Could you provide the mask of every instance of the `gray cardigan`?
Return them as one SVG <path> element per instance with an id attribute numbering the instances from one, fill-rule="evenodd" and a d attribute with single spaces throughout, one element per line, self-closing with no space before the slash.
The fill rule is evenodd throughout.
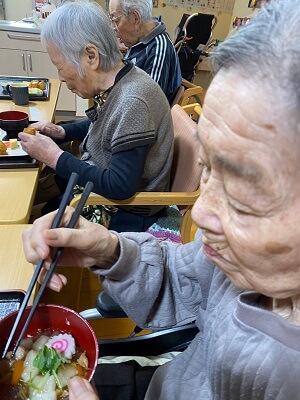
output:
<path id="1" fill-rule="evenodd" d="M 151 380 L 145 400 L 259 400 L 263 399 L 292 400 L 300 399 L 300 328 L 289 323 L 276 314 L 259 308 L 258 303 L 259 294 L 252 292 L 243 292 L 234 287 L 224 274 L 203 255 L 200 231 L 195 241 L 186 245 L 180 245 L 164 242 L 160 244 L 150 235 L 142 233 L 136 234 L 132 233 L 116 234 L 120 237 L 121 255 L 117 263 L 108 270 L 93 268 L 93 272 L 100 275 L 104 288 L 123 308 L 130 317 L 140 326 L 152 329 L 164 328 L 188 323 L 195 320 L 200 331 L 187 350 L 168 363 L 158 368 Z"/>
<path id="2" fill-rule="evenodd" d="M 97 120 L 90 125 L 89 131 L 81 147 L 87 151 L 83 154 L 82 159 L 103 169 L 108 168 L 113 154 L 141 146 L 149 146 L 147 160 L 138 191 L 169 191 L 170 172 L 173 156 L 173 144 L 174 138 L 173 127 L 169 105 L 162 92 L 161 88 L 141 69 L 133 67 L 114 85 L 103 107 L 97 111 Z"/>

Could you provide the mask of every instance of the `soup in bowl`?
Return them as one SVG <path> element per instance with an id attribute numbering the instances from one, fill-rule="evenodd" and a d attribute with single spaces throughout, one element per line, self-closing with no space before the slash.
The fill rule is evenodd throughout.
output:
<path id="1" fill-rule="evenodd" d="M 5 367 L 0 376 L 0 400 L 9 400 L 23 398 L 31 400 L 40 399 L 55 400 L 68 398 L 67 385 L 70 379 L 76 375 L 82 376 L 86 379 L 91 380 L 95 371 L 98 360 L 98 345 L 96 337 L 91 327 L 86 320 L 73 310 L 57 305 L 39 305 L 35 312 L 24 337 L 13 359 L 10 360 L 10 352 L 8 352 Z M 0 321 L 0 350 L 2 354 L 17 314 L 15 311 Z M 27 307 L 21 320 L 12 343 L 11 350 L 32 307 Z"/>

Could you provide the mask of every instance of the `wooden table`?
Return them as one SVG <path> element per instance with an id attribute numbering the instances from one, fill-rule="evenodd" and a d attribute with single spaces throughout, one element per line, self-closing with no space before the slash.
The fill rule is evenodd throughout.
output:
<path id="1" fill-rule="evenodd" d="M 11 224 L 21 224 L 28 223 L 38 183 L 39 173 L 39 168 L 21 168 L 19 169 L 0 169 L 0 225 Z M 7 249 L 13 252 L 14 246 L 13 248 L 14 241 L 12 241 Z M 6 247 L 2 245 L 0 253 L 3 253 L 5 248 Z M 3 237 L 1 234 L 1 244 L 3 241 Z M 2 268 L 1 263 L 0 268 Z"/>
<path id="2" fill-rule="evenodd" d="M 1 248 L 0 255 L 0 290 L 9 290 L 16 289 L 27 290 L 28 286 L 33 274 L 33 266 L 26 261 L 23 249 L 22 236 L 22 231 L 30 225 L 0 225 Z"/>
<path id="3" fill-rule="evenodd" d="M 39 167 L 35 168 L 5 169 L 0 169 L 0 225 L 7 224 L 23 224 L 29 222 L 30 214 L 37 188 L 39 175 Z M 50 79 L 50 95 L 48 100 L 42 101 L 30 101 L 27 106 L 16 106 L 12 100 L 0 99 L 0 111 L 18 110 L 25 112 L 29 115 L 29 121 L 39 121 L 41 120 L 54 121 L 56 105 L 60 88 L 60 81 L 57 79 Z"/>
<path id="4" fill-rule="evenodd" d="M 61 82 L 57 79 L 50 79 L 50 95 L 48 100 L 34 101 L 30 101 L 28 105 L 24 106 L 18 106 L 14 104 L 12 100 L 0 99 L 0 112 L 5 111 L 10 111 L 15 110 L 24 112 L 28 114 L 30 122 L 34 122 L 44 120 L 50 121 L 54 122 L 56 106 L 58 98 Z"/>
<path id="5" fill-rule="evenodd" d="M 28 287 L 34 271 L 33 265 L 27 262 L 24 254 L 22 238 L 22 232 L 31 225 L 23 224 L 17 225 L 0 225 L 0 236 L 1 240 L 0 255 L 0 291 L 14 290 L 22 290 L 26 291 Z M 67 276 L 68 280 L 68 284 L 63 289 L 60 293 L 55 292 L 47 287 L 41 299 L 41 303 L 54 304 L 59 304 L 77 310 L 81 291 L 81 281 L 83 269 L 78 267 L 66 268 L 57 267 L 59 272 Z M 37 285 L 28 303 L 31 304 L 39 285 Z M 0 398 L 2 398 L 0 393 Z"/>

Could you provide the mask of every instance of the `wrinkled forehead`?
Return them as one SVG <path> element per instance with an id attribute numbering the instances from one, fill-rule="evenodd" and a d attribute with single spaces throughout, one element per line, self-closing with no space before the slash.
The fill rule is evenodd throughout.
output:
<path id="1" fill-rule="evenodd" d="M 283 163 L 290 172 L 299 162 L 300 156 L 300 140 L 295 129 L 295 125 L 287 119 L 287 112 L 276 88 L 272 89 L 269 85 L 253 77 L 247 78 L 238 71 L 226 71 L 217 73 L 208 89 L 198 127 L 199 137 L 206 153 L 214 152 L 214 156 L 225 149 L 228 157 L 232 155 L 239 159 L 242 154 L 253 160 L 257 157 L 263 157 L 267 163 Z"/>
<path id="2" fill-rule="evenodd" d="M 287 117 L 289 112 L 285 108 L 285 103 L 280 96 L 280 91 L 276 90 L 276 85 L 269 85 L 267 81 L 265 82 L 252 76 L 248 78 L 236 69 L 231 71 L 221 71 L 214 77 L 205 97 L 203 113 L 200 119 L 200 128 L 203 120 L 211 121 L 213 128 L 222 128 L 222 133 L 234 134 L 238 137 L 242 137 L 257 141 L 274 141 L 274 138 L 288 140 L 297 132 L 293 132 L 292 124 Z"/>
<path id="3" fill-rule="evenodd" d="M 217 113 L 227 126 L 231 128 L 235 124 L 243 127 L 241 134 L 249 133 L 250 137 L 254 138 L 257 132 L 261 137 L 261 130 L 266 129 L 271 134 L 275 132 L 284 115 L 281 116 L 282 112 L 282 107 L 278 107 L 281 99 L 274 87 L 274 90 L 264 83 L 254 77 L 246 79 L 238 70 L 220 72 L 216 75 L 211 84 L 207 93 L 206 100 L 211 111 Z M 239 131 L 238 126 L 235 126 L 235 131 Z"/>
<path id="4" fill-rule="evenodd" d="M 112 15 L 119 13 L 122 9 L 122 8 L 120 4 L 119 0 L 110 0 L 109 3 L 109 13 Z"/>

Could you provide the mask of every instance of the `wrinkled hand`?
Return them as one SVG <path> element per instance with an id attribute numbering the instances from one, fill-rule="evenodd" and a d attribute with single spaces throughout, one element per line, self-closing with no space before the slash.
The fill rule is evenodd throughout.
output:
<path id="1" fill-rule="evenodd" d="M 53 123 L 46 121 L 42 121 L 31 124 L 30 126 L 35 128 L 39 131 L 45 135 L 50 137 L 54 139 L 64 139 L 66 134 L 64 129 L 62 126 L 53 124 Z"/>
<path id="2" fill-rule="evenodd" d="M 99 397 L 96 395 L 94 390 L 91 384 L 86 380 L 77 376 L 71 379 L 68 385 L 69 391 L 69 400 L 99 400 Z"/>
<path id="3" fill-rule="evenodd" d="M 113 265 L 119 256 L 119 245 L 118 238 L 101 225 L 90 222 L 81 216 L 75 229 L 64 228 L 69 222 L 74 211 L 72 207 L 67 207 L 60 228 L 49 230 L 56 214 L 56 211 L 46 215 L 34 221 L 33 225 L 23 232 L 23 246 L 26 258 L 31 263 L 36 264 L 39 258 L 45 260 L 41 274 L 38 281 L 42 282 L 46 272 L 50 265 L 52 260 L 53 248 L 64 247 L 64 252 L 58 264 L 62 266 L 74 266 L 86 268 L 96 265 L 102 268 L 108 268 Z M 57 274 L 53 274 L 49 286 L 53 290 L 60 291 L 67 282 L 65 277 Z"/>
<path id="4" fill-rule="evenodd" d="M 41 134 L 37 133 L 34 135 L 30 135 L 26 133 L 20 132 L 19 137 L 21 141 L 22 148 L 33 158 L 38 160 L 42 162 L 50 167 L 55 170 L 58 159 L 63 152 L 63 151 L 51 138 Z"/>

